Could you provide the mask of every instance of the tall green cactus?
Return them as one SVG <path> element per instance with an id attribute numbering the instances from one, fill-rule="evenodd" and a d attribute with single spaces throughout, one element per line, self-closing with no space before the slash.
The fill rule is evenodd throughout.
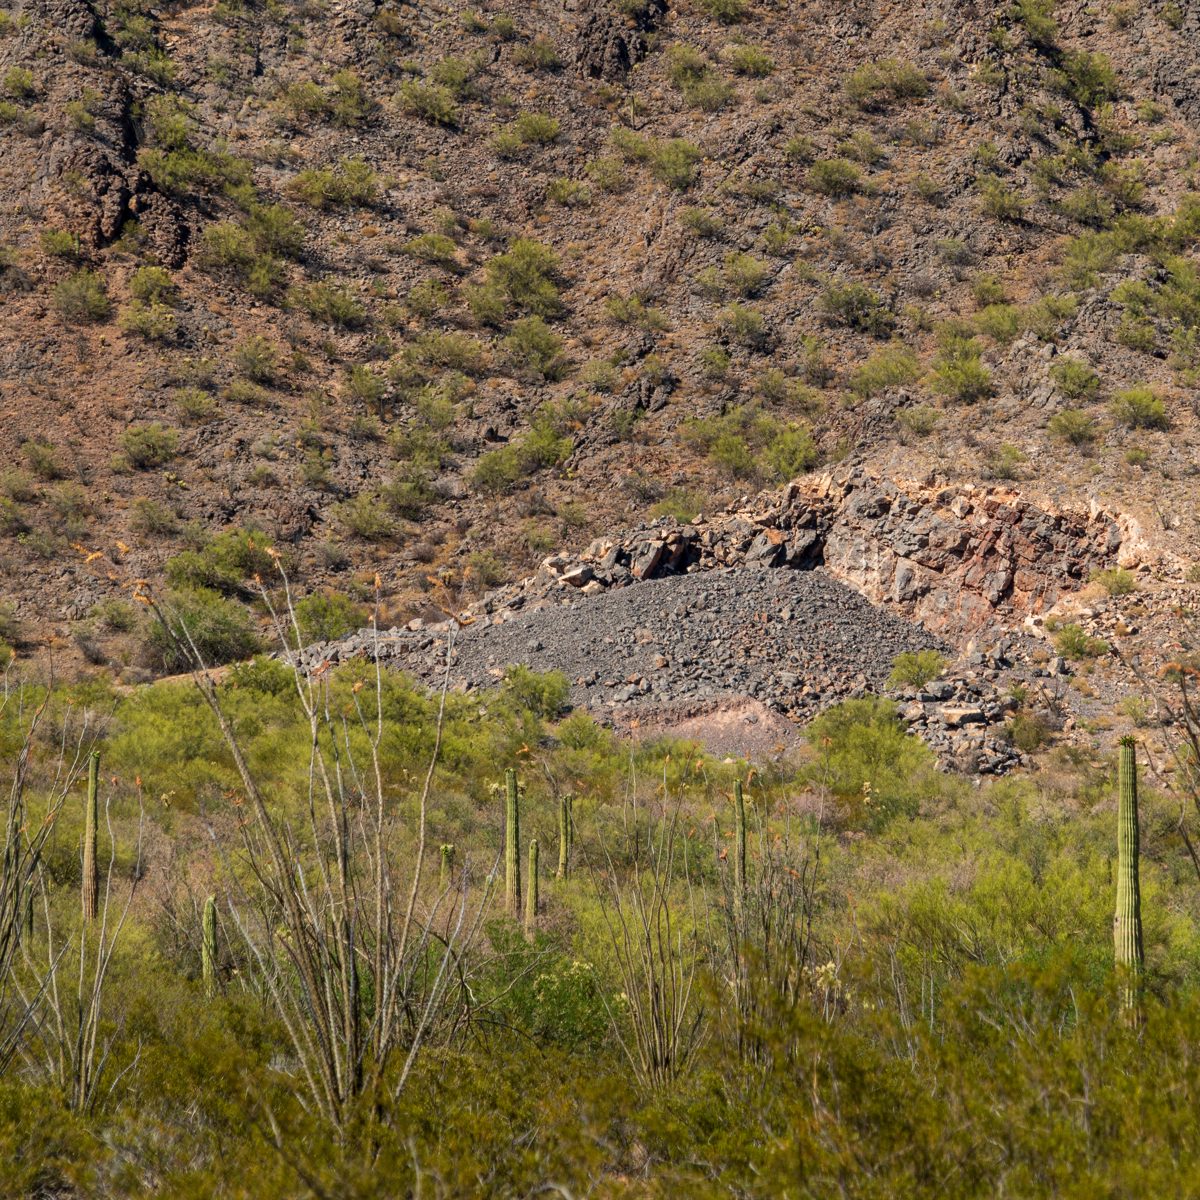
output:
<path id="1" fill-rule="evenodd" d="M 746 864 L 746 815 L 742 781 L 738 779 L 734 784 L 735 823 L 734 896 L 735 912 L 740 919 L 743 911 L 747 885 Z"/>
<path id="2" fill-rule="evenodd" d="M 1134 738 L 1126 737 L 1121 740 L 1118 779 L 1119 802 L 1118 811 L 1118 868 L 1114 925 L 1115 965 L 1127 975 L 1123 998 L 1124 1007 L 1132 1009 L 1137 1005 L 1137 991 L 1144 960 L 1140 899 L 1139 864 L 1139 836 L 1137 774 Z"/>
<path id="3" fill-rule="evenodd" d="M 573 797 L 570 793 L 561 797 L 559 812 L 559 857 L 557 873 L 557 877 L 561 879 L 568 879 L 570 870 L 570 857 L 573 839 L 572 809 Z"/>
<path id="4" fill-rule="evenodd" d="M 444 843 L 440 847 L 439 890 L 445 891 L 452 879 L 455 851 L 454 844 Z"/>
<path id="5" fill-rule="evenodd" d="M 526 935 L 530 940 L 535 936 L 537 926 L 539 899 L 539 845 L 536 838 L 530 842 L 529 851 L 529 860 L 526 899 L 525 928 Z"/>
<path id="6" fill-rule="evenodd" d="M 83 919 L 85 923 L 94 922 L 96 915 L 99 887 L 99 872 L 97 856 L 98 801 L 100 756 L 99 750 L 93 750 L 89 757 L 89 768 L 85 818 L 81 894 Z"/>
<path id="7" fill-rule="evenodd" d="M 205 898 L 202 914 L 202 952 L 201 959 L 203 984 L 206 995 L 211 999 L 216 995 L 217 987 L 217 917 L 215 897 L 210 894 Z"/>
<path id="8" fill-rule="evenodd" d="M 516 770 L 509 768 L 505 776 L 506 802 L 505 837 L 505 856 L 506 910 L 513 918 L 519 918 L 521 905 L 520 826 L 520 800 Z"/>

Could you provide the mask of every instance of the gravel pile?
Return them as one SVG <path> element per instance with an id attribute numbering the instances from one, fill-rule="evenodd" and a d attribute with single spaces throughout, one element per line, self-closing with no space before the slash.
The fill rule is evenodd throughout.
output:
<path id="1" fill-rule="evenodd" d="M 874 605 L 819 570 L 795 571 L 743 568 L 648 580 L 640 585 L 515 613 L 499 624 L 474 623 L 457 634 L 452 680 L 458 686 L 493 686 L 511 664 L 523 663 L 538 671 L 562 670 L 572 682 L 572 702 L 595 708 L 705 700 L 726 696 L 752 697 L 795 718 L 806 718 L 838 699 L 883 686 L 897 653 L 925 648 L 946 649 L 930 634 Z M 398 630 L 384 638 L 384 653 L 400 665 L 429 680 L 444 667 L 445 632 Z"/>

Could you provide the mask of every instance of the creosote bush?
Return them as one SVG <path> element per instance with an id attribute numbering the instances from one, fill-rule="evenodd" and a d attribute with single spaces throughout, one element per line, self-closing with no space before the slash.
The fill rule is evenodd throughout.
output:
<path id="1" fill-rule="evenodd" d="M 72 324 L 85 324 L 103 321 L 112 309 L 104 279 L 94 271 L 83 269 L 54 285 L 52 292 L 53 303 L 63 319 Z"/>

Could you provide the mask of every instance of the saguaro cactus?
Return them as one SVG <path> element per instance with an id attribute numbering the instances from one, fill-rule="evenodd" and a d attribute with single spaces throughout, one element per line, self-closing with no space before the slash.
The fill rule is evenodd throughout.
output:
<path id="1" fill-rule="evenodd" d="M 570 856 L 573 839 L 572 809 L 573 795 L 567 794 L 560 799 L 559 820 L 559 857 L 557 873 L 557 878 L 564 879 L 569 878 L 570 862 Z"/>
<path id="2" fill-rule="evenodd" d="M 747 884 L 746 869 L 746 816 L 742 780 L 736 780 L 734 784 L 735 825 L 734 892 L 735 911 L 740 918 L 742 913 Z"/>
<path id="3" fill-rule="evenodd" d="M 443 891 L 448 887 L 452 877 L 455 852 L 454 844 L 445 843 L 440 846 L 439 889 Z"/>
<path id="4" fill-rule="evenodd" d="M 1119 797 L 1118 816 L 1118 868 L 1114 925 L 1115 960 L 1117 967 L 1125 972 L 1127 981 L 1123 996 L 1124 1007 L 1132 1008 L 1136 1005 L 1138 984 L 1144 960 L 1140 899 L 1139 864 L 1139 836 L 1137 774 L 1134 739 L 1126 736 L 1120 743 L 1118 782 Z"/>
<path id="5" fill-rule="evenodd" d="M 506 909 L 511 916 L 519 919 L 521 903 L 520 835 L 519 790 L 516 771 L 510 768 L 506 771 L 505 780 L 506 795 L 505 854 Z"/>
<path id="6" fill-rule="evenodd" d="M 202 978 L 206 995 L 210 998 L 215 996 L 217 988 L 217 917 L 215 897 L 209 894 L 204 901 L 202 916 L 202 945 L 201 952 Z"/>
<path id="7" fill-rule="evenodd" d="M 93 750 L 89 758 L 89 768 L 85 818 L 81 892 L 83 921 L 90 922 L 95 920 L 98 900 L 99 878 L 97 855 L 98 801 L 100 756 L 99 750 Z"/>
<path id="8" fill-rule="evenodd" d="M 530 842 L 528 876 L 526 898 L 525 929 L 527 938 L 532 939 L 536 931 L 537 925 L 539 898 L 539 845 L 536 838 Z"/>

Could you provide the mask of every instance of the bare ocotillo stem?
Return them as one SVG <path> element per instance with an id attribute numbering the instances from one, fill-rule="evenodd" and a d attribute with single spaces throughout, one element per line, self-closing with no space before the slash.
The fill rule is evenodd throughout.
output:
<path id="1" fill-rule="evenodd" d="M 204 902 L 202 916 L 202 978 L 206 995 L 211 999 L 215 996 L 217 988 L 217 918 L 215 897 L 209 894 Z"/>
<path id="2" fill-rule="evenodd" d="M 521 885 L 519 811 L 519 791 L 516 770 L 509 768 L 505 776 L 506 797 L 505 852 L 506 910 L 513 918 L 519 918 L 521 903 Z"/>
<path id="3" fill-rule="evenodd" d="M 742 780 L 736 780 L 734 784 L 735 826 L 735 858 L 734 862 L 735 880 L 734 900 L 736 913 L 740 918 L 743 908 L 747 884 L 746 869 L 746 816 Z"/>
<path id="4" fill-rule="evenodd" d="M 82 915 L 85 922 L 95 921 L 99 888 L 99 875 L 97 859 L 98 797 L 100 757 L 99 750 L 93 750 L 89 758 L 88 786 L 85 813 L 81 895 L 82 899 Z"/>

